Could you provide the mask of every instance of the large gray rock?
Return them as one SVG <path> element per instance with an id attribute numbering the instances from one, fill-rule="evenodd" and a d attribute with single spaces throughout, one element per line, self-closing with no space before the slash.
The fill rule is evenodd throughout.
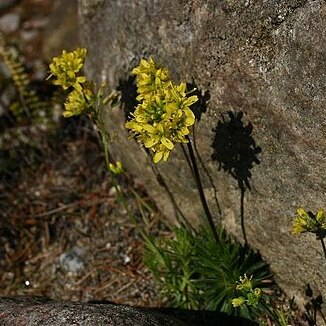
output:
<path id="1" fill-rule="evenodd" d="M 67 302 L 56 302 L 48 300 L 44 298 L 30 297 L 15 297 L 11 298 L 0 298 L 0 325 L 25 326 L 49 325 L 54 326 L 114 326 L 136 325 L 143 326 L 159 326 L 163 325 L 180 326 L 185 324 L 172 317 L 131 307 L 111 304 L 95 304 Z"/>
<path id="2" fill-rule="evenodd" d="M 65 301 L 61 302 L 52 301 L 44 297 L 20 296 L 14 297 L 0 297 L 0 325 L 3 326 L 49 326 L 128 326 L 199 326 L 203 325 L 210 326 L 216 325 L 223 326 L 251 326 L 258 324 L 242 318 L 236 318 L 222 313 L 218 313 L 210 311 L 195 311 L 178 309 L 160 308 L 139 308 L 121 305 L 117 305 L 113 303 L 81 303 Z"/>
<path id="3" fill-rule="evenodd" d="M 216 186 L 221 215 L 214 205 L 213 186 L 202 169 L 204 184 L 212 209 L 230 232 L 242 242 L 241 214 L 249 244 L 260 251 L 270 264 L 280 286 L 290 295 L 302 299 L 303 288 L 308 283 L 326 298 L 326 264 L 320 245 L 311 234 L 295 237 L 291 233 L 292 217 L 296 208 L 301 206 L 314 211 L 325 206 L 326 185 L 324 175 L 326 171 L 326 120 L 325 115 L 326 95 L 326 9 L 324 0 L 253 1 L 249 0 L 178 0 L 153 1 L 141 0 L 79 0 L 79 13 L 82 40 L 89 49 L 87 70 L 91 78 L 100 82 L 106 80 L 113 87 L 120 87 L 124 92 L 125 111 L 129 109 L 132 98 L 129 75 L 142 57 L 152 56 L 159 62 L 170 69 L 175 80 L 194 82 L 203 94 L 210 95 L 210 103 L 195 127 L 196 142 L 199 154 Z M 161 182 L 155 177 L 144 151 L 133 141 L 128 141 L 123 110 L 108 112 L 108 129 L 114 137 L 112 148 L 131 173 L 144 180 L 149 190 L 170 221 L 175 219 L 175 211 Z M 157 166 L 185 216 L 194 223 L 201 221 L 203 215 L 197 191 L 180 147 L 173 151 L 170 160 Z"/>

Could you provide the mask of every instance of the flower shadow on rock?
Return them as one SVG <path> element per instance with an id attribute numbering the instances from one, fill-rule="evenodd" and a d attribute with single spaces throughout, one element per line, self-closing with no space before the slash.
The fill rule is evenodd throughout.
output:
<path id="1" fill-rule="evenodd" d="M 243 112 L 235 112 L 229 111 L 228 115 L 230 119 L 228 121 L 222 114 L 222 121 L 218 122 L 217 127 L 212 130 L 215 134 L 212 146 L 214 151 L 211 158 L 219 163 L 219 169 L 222 169 L 232 175 L 238 182 L 239 188 L 244 191 L 247 187 L 251 191 L 250 181 L 252 175 L 251 170 L 255 163 L 260 165 L 260 160 L 256 157 L 262 151 L 260 147 L 256 145 L 255 141 L 251 135 L 253 130 L 252 124 L 249 122 L 246 126 L 242 120 Z"/>
<path id="2" fill-rule="evenodd" d="M 120 79 L 119 82 L 117 89 L 121 94 L 121 99 L 122 107 L 124 111 L 125 119 L 127 122 L 130 118 L 130 113 L 134 112 L 136 107 L 138 103 L 137 99 L 138 93 L 137 94 L 136 80 L 135 76 L 130 76 L 126 79 Z"/>
<path id="3" fill-rule="evenodd" d="M 305 310 L 304 317 L 306 321 L 307 321 L 309 326 L 317 325 L 317 315 L 319 314 L 322 319 L 326 324 L 326 319 L 322 311 L 323 298 L 321 295 L 315 296 L 314 295 L 313 291 L 311 288 L 309 282 L 305 287 L 305 293 L 307 300 L 307 302 L 304 306 Z"/>
<path id="4" fill-rule="evenodd" d="M 191 105 L 191 109 L 195 116 L 197 122 L 200 122 L 202 114 L 207 112 L 207 106 L 210 100 L 211 96 L 209 90 L 207 90 L 204 92 L 197 86 L 194 80 L 190 83 L 187 83 L 187 90 L 193 90 L 190 95 L 196 95 L 198 99 L 195 103 Z"/>
<path id="5" fill-rule="evenodd" d="M 245 190 L 247 189 L 251 190 L 250 181 L 252 174 L 251 170 L 255 164 L 260 164 L 260 161 L 257 156 L 262 150 L 256 143 L 251 134 L 252 134 L 253 128 L 251 123 L 245 124 L 242 120 L 243 116 L 243 112 L 235 112 L 229 111 L 228 114 L 229 119 L 227 119 L 222 114 L 222 119 L 213 130 L 215 134 L 212 145 L 211 145 L 214 151 L 212 155 L 212 160 L 217 161 L 219 165 L 219 169 L 228 172 L 231 176 L 237 180 L 240 191 L 240 209 L 241 227 L 246 247 L 248 244 L 244 223 L 244 200 Z"/>

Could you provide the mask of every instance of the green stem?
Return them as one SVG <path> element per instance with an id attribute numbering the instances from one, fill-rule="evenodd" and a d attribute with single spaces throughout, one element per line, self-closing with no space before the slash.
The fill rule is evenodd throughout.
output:
<path id="1" fill-rule="evenodd" d="M 195 178 L 195 179 L 199 193 L 201 202 L 211 229 L 217 244 L 219 245 L 220 243 L 216 228 L 210 211 L 207 203 L 206 196 L 205 196 L 201 180 L 194 152 L 189 136 L 186 136 L 187 141 L 188 139 L 187 145 L 190 157 L 190 161 L 191 161 Z"/>
<path id="2" fill-rule="evenodd" d="M 102 131 L 100 131 L 102 138 L 102 139 L 104 150 L 105 159 L 106 167 L 109 171 L 109 155 L 108 142 L 108 138 L 105 132 L 105 131 L 100 130 Z"/>
<path id="3" fill-rule="evenodd" d="M 125 195 L 124 195 L 116 181 L 116 178 L 109 169 L 109 151 L 108 144 L 109 140 L 106 131 L 102 129 L 102 125 L 98 124 L 102 138 L 103 145 L 104 149 L 104 153 L 105 157 L 106 167 L 111 176 L 111 182 L 118 196 L 118 198 L 122 205 L 126 211 L 129 219 L 135 226 L 138 231 L 145 240 L 146 236 L 133 215 L 130 211 L 126 202 L 126 200 Z"/>

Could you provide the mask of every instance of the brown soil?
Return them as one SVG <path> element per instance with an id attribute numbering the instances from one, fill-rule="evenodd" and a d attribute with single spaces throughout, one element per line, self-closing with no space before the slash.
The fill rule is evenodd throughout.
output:
<path id="1" fill-rule="evenodd" d="M 0 293 L 4 296 L 22 294 L 43 295 L 55 299 L 86 301 L 93 300 L 105 300 L 140 306 L 159 306 L 160 302 L 157 289 L 142 262 L 143 242 L 117 196 L 114 188 L 110 185 L 103 161 L 104 160 L 96 139 L 88 133 L 82 137 L 66 138 L 56 147 L 41 154 L 41 162 L 28 167 L 22 159 L 23 165 L 17 171 L 3 177 L 0 187 L 1 194 L 0 203 L 0 239 L 2 251 L 0 255 Z M 75 255 L 82 267 L 77 270 L 65 267 L 62 254 Z M 137 218 L 140 214 L 135 199 L 127 195 L 127 204 Z M 128 195 L 130 186 L 135 187 L 128 178 L 120 181 L 122 191 Z M 146 213 L 149 227 L 157 225 L 154 211 Z M 139 186 L 137 190 L 145 202 L 149 200 Z"/>
<path id="2" fill-rule="evenodd" d="M 143 241 L 120 202 L 115 190 L 110 183 L 99 141 L 93 127 L 82 119 L 73 119 L 69 121 L 62 119 L 53 130 L 46 132 L 30 132 L 34 126 L 17 126 L 11 122 L 7 125 L 2 122 L 2 129 L 12 135 L 19 129 L 23 128 L 28 141 L 23 147 L 16 141 L 5 144 L 5 151 L 10 157 L 9 162 L 4 156 L 0 164 L 7 164 L 7 169 L 0 169 L 0 296 L 8 296 L 25 294 L 34 295 L 43 295 L 53 299 L 82 301 L 103 300 L 139 306 L 160 306 L 158 290 L 142 262 Z M 47 27 L 59 19 L 55 2 L 47 0 L 23 0 L 2 11 L 0 6 L 0 18 L 8 14 L 20 16 L 20 23 L 18 29 L 5 35 L 8 42 L 16 44 L 22 50 L 25 62 L 33 79 L 47 74 L 47 64 L 42 55 Z M 130 191 L 131 187 L 139 193 L 144 201 L 152 205 L 141 187 L 134 184 L 133 180 L 126 176 L 120 180 L 120 185 L 127 198 L 126 203 L 137 219 L 140 215 L 137 202 Z M 157 228 L 157 215 L 154 210 L 145 212 L 149 228 Z M 28 41 L 26 32 L 33 37 Z M 9 89 L 2 89 L 2 94 Z"/>

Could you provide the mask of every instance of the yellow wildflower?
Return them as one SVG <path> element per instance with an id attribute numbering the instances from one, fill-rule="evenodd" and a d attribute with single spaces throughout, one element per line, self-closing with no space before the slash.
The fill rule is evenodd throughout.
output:
<path id="1" fill-rule="evenodd" d="M 93 106 L 94 102 L 94 97 L 93 92 L 87 89 L 83 89 L 82 91 L 76 89 L 69 93 L 69 94 L 66 100 L 65 105 L 65 111 L 63 112 L 63 116 L 66 117 L 76 116 L 79 115 L 84 112 L 88 112 Z"/>
<path id="2" fill-rule="evenodd" d="M 237 282 L 236 290 L 237 290 L 239 296 L 240 293 L 240 296 L 236 298 L 231 300 L 233 307 L 238 307 L 244 304 L 248 306 L 257 306 L 259 303 L 261 296 L 262 292 L 260 288 L 253 288 L 252 275 L 249 279 L 245 273 L 243 278 L 240 275 L 240 281 Z"/>
<path id="3" fill-rule="evenodd" d="M 234 308 L 235 307 L 239 307 L 243 305 L 246 301 L 244 297 L 238 297 L 233 299 L 232 298 L 231 302 Z"/>
<path id="4" fill-rule="evenodd" d="M 122 161 L 117 161 L 115 165 L 113 163 L 109 163 L 109 169 L 112 173 L 116 175 L 124 173 L 125 171 L 121 162 Z"/>
<path id="5" fill-rule="evenodd" d="M 313 214 L 312 212 L 308 212 L 302 208 L 298 208 L 300 209 L 297 209 L 295 218 L 293 222 L 292 233 L 294 234 L 298 234 L 306 232 L 316 233 L 317 237 L 323 235 L 326 231 L 326 222 L 325 213 L 323 209 L 319 209 L 317 213 Z"/>
<path id="6" fill-rule="evenodd" d="M 236 287 L 237 290 L 242 290 L 247 291 L 252 290 L 252 276 L 248 279 L 247 275 L 245 274 L 244 273 L 244 277 L 240 276 L 240 281 L 236 283 L 238 283 L 238 285 Z"/>
<path id="7" fill-rule="evenodd" d="M 261 296 L 261 289 L 259 288 L 255 288 L 254 291 L 255 296 L 257 296 L 257 297 Z"/>
<path id="8" fill-rule="evenodd" d="M 309 215 L 308 214 L 303 208 L 299 208 L 296 212 L 296 216 L 293 222 L 293 226 L 292 230 L 293 234 L 298 234 L 306 232 L 308 232 Z"/>
<path id="9" fill-rule="evenodd" d="M 146 60 L 142 59 L 138 68 L 137 66 L 132 72 L 137 75 L 137 84 L 141 102 L 136 108 L 132 116 L 133 118 L 124 125 L 129 129 L 134 137 L 147 148 L 151 149 L 154 153 L 153 160 L 156 164 L 161 160 L 167 160 L 171 151 L 174 147 L 176 143 L 186 143 L 187 140 L 185 136 L 189 134 L 189 127 L 193 125 L 195 121 L 195 116 L 189 107 L 198 100 L 197 96 L 192 96 L 188 97 L 186 93 L 186 84 L 175 85 L 168 79 L 169 73 L 165 68 L 157 69 L 153 59 Z"/>
<path id="10" fill-rule="evenodd" d="M 323 226 L 322 227 L 326 229 L 326 224 L 325 213 L 323 209 L 319 209 L 316 215 L 316 219 L 319 224 Z"/>
<path id="11" fill-rule="evenodd" d="M 159 88 L 166 82 L 169 80 L 169 71 L 165 68 L 157 68 L 152 58 L 147 59 L 149 60 L 141 59 L 139 66 L 138 66 L 132 70 L 132 74 L 137 75 L 136 79 L 137 83 L 138 91 L 139 94 L 137 98 L 138 101 L 151 97 L 151 94 Z"/>
<path id="12" fill-rule="evenodd" d="M 63 49 L 62 55 L 57 57 L 53 57 L 53 62 L 49 65 L 51 74 L 49 77 L 54 76 L 58 78 L 52 82 L 56 85 L 60 85 L 64 89 L 68 89 L 69 87 L 73 87 L 80 90 L 81 88 L 81 84 L 85 82 L 86 78 L 83 76 L 77 76 L 77 75 L 83 66 L 85 59 L 87 51 L 85 48 L 79 48 L 72 52 L 67 52 Z"/>

